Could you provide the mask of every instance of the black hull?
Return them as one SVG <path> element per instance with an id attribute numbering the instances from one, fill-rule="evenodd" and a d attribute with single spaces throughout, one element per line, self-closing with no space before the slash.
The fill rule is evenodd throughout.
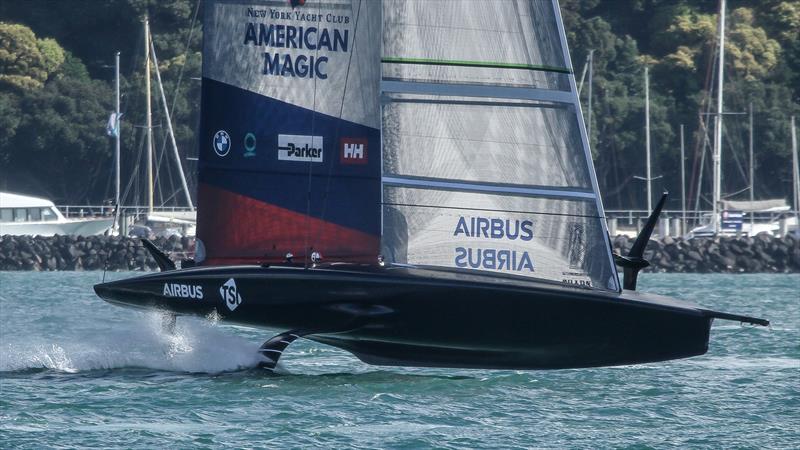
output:
<path id="1" fill-rule="evenodd" d="M 508 279 L 443 270 L 361 267 L 348 266 L 310 269 L 284 267 L 230 266 L 173 270 L 94 286 L 98 295 L 109 302 L 135 307 L 156 308 L 183 314 L 205 315 L 216 311 L 226 322 L 285 330 L 302 330 L 304 337 L 347 350 L 366 363 L 382 365 L 504 369 L 551 369 L 588 367 L 652 362 L 701 355 L 707 351 L 711 323 L 715 317 L 746 320 L 750 318 L 716 313 L 697 306 L 663 297 L 626 291 L 620 294 L 581 289 L 524 280 Z"/>

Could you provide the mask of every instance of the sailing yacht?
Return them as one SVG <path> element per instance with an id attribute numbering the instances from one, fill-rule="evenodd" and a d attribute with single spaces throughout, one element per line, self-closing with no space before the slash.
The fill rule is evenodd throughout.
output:
<path id="1" fill-rule="evenodd" d="M 767 320 L 719 312 L 666 297 L 635 292 L 637 272 L 648 264 L 642 256 L 665 198 L 661 199 L 629 255 L 612 255 L 558 3 L 554 0 L 424 0 L 338 0 L 246 3 L 221 0 L 206 2 L 199 163 L 198 242 L 195 260 L 182 262 L 181 268 L 146 240 L 162 272 L 96 285 L 95 292 L 106 301 L 125 306 L 160 309 L 173 315 L 214 313 L 227 322 L 282 330 L 261 347 L 265 368 L 272 369 L 287 346 L 300 337 L 343 348 L 369 364 L 510 369 L 544 369 L 640 363 L 699 355 L 707 351 L 711 323 L 716 317 L 766 326 Z M 624 285 L 620 285 L 615 263 L 625 268 Z"/>

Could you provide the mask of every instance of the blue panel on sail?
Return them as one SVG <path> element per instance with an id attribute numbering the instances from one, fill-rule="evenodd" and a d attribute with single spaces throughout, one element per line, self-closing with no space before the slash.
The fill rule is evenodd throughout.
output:
<path id="1" fill-rule="evenodd" d="M 380 200 L 380 130 L 318 113 L 287 103 L 208 79 L 203 79 L 203 115 L 200 137 L 200 181 L 283 208 L 376 235 L 380 234 L 379 204 Z M 220 143 L 220 137 L 228 142 Z"/>

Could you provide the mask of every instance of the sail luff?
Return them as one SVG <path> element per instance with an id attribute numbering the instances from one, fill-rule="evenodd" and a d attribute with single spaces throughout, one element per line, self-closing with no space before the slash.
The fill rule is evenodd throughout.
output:
<path id="1" fill-rule="evenodd" d="M 578 112 L 577 118 L 581 132 L 582 141 L 587 164 L 589 168 L 591 183 L 596 196 L 595 202 L 603 233 L 603 237 L 608 249 L 607 255 L 610 265 L 615 276 L 613 281 L 616 286 L 616 290 L 620 290 L 616 268 L 611 251 L 612 247 L 609 231 L 605 217 L 606 217 L 600 194 L 599 186 L 593 161 L 588 135 L 584 121 L 579 98 L 577 94 L 577 87 L 572 69 L 572 63 L 566 39 L 566 35 L 561 15 L 560 6 L 558 0 L 552 0 L 553 6 L 556 16 L 556 21 L 558 28 L 564 54 L 564 59 L 569 66 L 570 72 L 568 76 L 573 96 L 573 103 Z"/>

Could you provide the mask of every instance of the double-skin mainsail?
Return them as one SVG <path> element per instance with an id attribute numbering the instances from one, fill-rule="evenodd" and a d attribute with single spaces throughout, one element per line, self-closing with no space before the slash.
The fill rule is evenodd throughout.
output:
<path id="1" fill-rule="evenodd" d="M 376 261 L 380 254 L 386 262 L 480 270 L 527 276 L 580 286 L 619 290 L 558 8 L 555 2 L 537 0 L 449 1 L 312 1 L 293 7 L 287 2 L 265 2 L 262 8 L 229 1 L 209 2 L 206 7 L 203 82 L 198 235 L 205 245 L 208 263 L 281 262 L 289 253 L 301 262 L 317 251 L 327 261 Z"/>

